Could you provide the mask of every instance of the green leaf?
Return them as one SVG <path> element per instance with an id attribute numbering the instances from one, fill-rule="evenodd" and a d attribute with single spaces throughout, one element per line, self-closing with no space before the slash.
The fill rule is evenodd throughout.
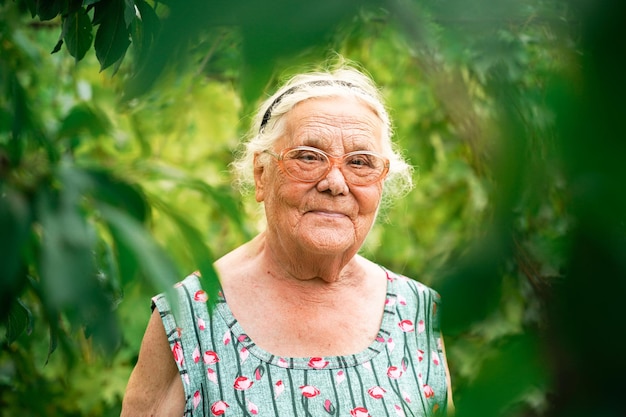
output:
<path id="1" fill-rule="evenodd" d="M 10 131 L 11 121 L 12 123 L 12 117 L 10 112 L 3 108 L 0 108 L 0 133 L 6 133 Z"/>
<path id="2" fill-rule="evenodd" d="M 79 196 L 77 190 L 71 190 L 76 186 L 76 182 L 68 181 L 68 176 L 64 178 L 59 178 L 64 189 L 59 195 L 43 189 L 38 195 L 39 203 L 39 215 L 43 231 L 41 262 L 41 269 L 42 289 L 49 303 L 53 308 L 58 309 L 73 305 L 80 305 L 86 294 L 90 294 L 91 286 L 91 281 L 95 275 L 95 267 L 93 261 L 94 235 L 92 229 L 77 207 Z"/>
<path id="3" fill-rule="evenodd" d="M 42 21 L 46 21 L 54 18 L 61 13 L 62 7 L 64 2 L 56 0 L 36 0 L 36 13 Z"/>
<path id="4" fill-rule="evenodd" d="M 51 50 L 51 54 L 54 54 L 60 51 L 63 45 L 63 39 L 59 39 L 55 45 L 52 51 Z"/>
<path id="5" fill-rule="evenodd" d="M 16 73 L 8 73 L 7 85 L 11 86 L 9 98 L 10 111 L 12 114 L 11 126 L 12 140 L 9 146 L 9 158 L 14 165 L 18 165 L 22 157 L 23 152 L 24 142 L 21 138 L 23 132 L 34 128 L 30 114 L 30 109 L 28 108 L 27 95 L 26 91 L 18 78 Z"/>
<path id="6" fill-rule="evenodd" d="M 119 343 L 119 331 L 112 307 L 115 298 L 110 287 L 106 287 L 100 280 L 99 270 L 96 265 L 97 233 L 94 226 L 92 213 L 83 206 L 93 186 L 90 175 L 83 169 L 78 168 L 68 161 L 62 161 L 57 170 L 55 180 L 57 191 L 44 188 L 37 195 L 42 234 L 40 274 L 41 278 L 41 289 L 39 293 L 50 317 L 57 311 L 75 328 L 87 326 L 95 344 L 111 353 Z M 51 336 L 49 353 L 53 353 L 59 331 L 50 323 Z"/>
<path id="7" fill-rule="evenodd" d="M 138 59 L 139 66 L 142 65 L 150 49 L 149 49 L 155 40 L 160 28 L 160 21 L 153 8 L 148 3 L 143 0 L 137 0 L 135 4 L 139 12 L 139 18 L 134 20 L 131 26 L 131 33 L 134 51 Z"/>
<path id="8" fill-rule="evenodd" d="M 49 341 L 47 355 L 45 364 L 49 364 L 48 363 L 52 354 L 56 349 L 58 345 L 59 337 L 59 327 L 58 322 L 54 320 L 49 320 Z"/>
<path id="9" fill-rule="evenodd" d="M 24 4 L 25 3 L 29 11 L 32 19 L 33 18 L 37 15 L 37 7 L 36 0 L 24 0 Z"/>
<path id="10" fill-rule="evenodd" d="M 119 178 L 111 171 L 103 167 L 96 167 L 92 168 L 85 168 L 84 172 L 89 186 L 89 192 L 95 201 L 96 205 L 104 203 L 118 209 L 131 216 L 140 223 L 144 223 L 148 219 L 149 213 L 149 208 L 145 200 L 142 189 Z M 127 245 L 123 239 L 115 239 L 115 246 L 117 257 L 117 265 L 121 282 L 126 283 L 130 282 L 136 275 L 138 271 L 138 264 L 131 249 Z M 111 271 L 114 267 L 110 265 L 106 267 Z"/>
<path id="11" fill-rule="evenodd" d="M 184 217 L 183 213 L 178 213 L 169 206 L 161 202 L 159 206 L 170 218 L 177 227 L 181 234 L 182 240 L 195 263 L 195 267 L 199 270 L 203 279 L 203 285 L 209 294 L 216 293 L 219 287 L 219 279 L 216 271 L 213 265 L 215 258 L 210 249 L 206 244 L 204 239 L 199 230 L 191 225 Z"/>
<path id="12" fill-rule="evenodd" d="M 449 334 L 460 333 L 465 330 L 472 324 L 483 320 L 495 310 L 500 300 L 502 288 L 502 261 L 510 249 L 507 244 L 505 237 L 496 231 L 491 232 L 484 237 L 482 241 L 477 242 L 463 257 L 456 262 L 456 269 L 450 272 L 439 287 L 442 298 L 449 305 L 455 308 L 443 308 L 442 313 L 442 325 Z"/>
<path id="13" fill-rule="evenodd" d="M 91 46 L 93 40 L 92 27 L 91 21 L 86 11 L 83 7 L 81 7 L 71 12 L 63 20 L 63 24 L 64 40 L 70 54 L 72 56 L 78 61 L 82 59 Z"/>
<path id="14" fill-rule="evenodd" d="M 139 18 L 146 29 L 146 31 L 154 35 L 156 34 L 160 26 L 160 20 L 154 8 L 144 0 L 136 0 L 135 4 L 139 12 Z"/>
<path id="15" fill-rule="evenodd" d="M 121 284 L 123 286 L 133 281 L 139 273 L 140 269 L 138 260 L 133 249 L 129 247 L 125 239 L 119 236 L 115 229 L 111 229 L 111 233 L 114 241 L 114 246 L 117 257 L 117 261 Z"/>
<path id="16" fill-rule="evenodd" d="M 114 305 L 116 305 L 121 299 L 122 289 L 121 284 L 122 280 L 120 276 L 120 271 L 118 263 L 115 256 L 115 251 L 112 242 L 108 239 L 100 239 L 97 246 L 97 252 L 96 256 L 98 268 L 102 285 L 110 292 Z"/>
<path id="17" fill-rule="evenodd" d="M 125 0 L 124 3 L 124 21 L 126 25 L 126 27 L 130 27 L 131 24 L 135 21 L 136 17 L 136 12 L 134 0 Z"/>
<path id="18" fill-rule="evenodd" d="M 171 259 L 150 235 L 143 225 L 125 213 L 109 205 L 100 203 L 97 206 L 100 213 L 107 224 L 115 240 L 120 243 L 131 252 L 138 265 L 145 276 L 155 287 L 159 291 L 165 291 L 170 289 L 173 284 L 179 279 L 181 275 Z"/>
<path id="19" fill-rule="evenodd" d="M 100 70 L 102 71 L 123 58 L 130 44 L 130 34 L 124 18 L 124 5 L 123 0 L 111 0 L 104 2 L 100 2 L 95 5 L 97 18 L 97 21 L 100 25 L 97 31 L 94 45 L 96 52 L 96 56 L 101 66 Z M 96 21 L 96 16 L 93 20 Z"/>
<path id="20" fill-rule="evenodd" d="M 346 0 L 342 1 L 328 0 L 319 0 L 315 2 L 296 2 L 285 0 L 269 0 L 262 2 L 251 0 L 237 3 L 242 9 L 235 12 L 242 21 L 243 53 L 245 64 L 242 74 L 244 99 L 253 103 L 260 94 L 278 59 L 289 58 L 312 46 L 325 44 L 339 23 L 356 16 L 359 9 L 367 4 L 378 4 L 378 0 Z"/>
<path id="21" fill-rule="evenodd" d="M 496 351 L 489 353 L 479 372 L 473 376 L 473 382 L 458 402 L 457 415 L 461 417 L 479 416 L 491 416 L 510 415 L 502 411 L 511 406 L 512 400 L 519 399 L 525 394 L 537 389 L 546 389 L 549 380 L 546 369 L 546 364 L 542 362 L 543 355 L 534 336 L 530 335 L 508 337 L 500 343 Z"/>
<path id="22" fill-rule="evenodd" d="M 31 311 L 18 299 L 12 305 L 6 325 L 6 342 L 9 344 L 13 343 L 26 329 L 27 334 L 31 334 L 33 327 L 33 316 Z"/>
<path id="23" fill-rule="evenodd" d="M 136 186 L 123 181 L 113 175 L 113 173 L 103 168 L 93 168 L 84 170 L 89 177 L 93 188 L 91 191 L 94 198 L 101 202 L 106 203 L 121 210 L 130 215 L 140 223 L 145 222 L 148 216 L 149 210 L 142 191 Z"/>
<path id="24" fill-rule="evenodd" d="M 73 138 L 85 133 L 93 138 L 109 133 L 111 129 L 111 122 L 104 113 L 96 110 L 86 103 L 79 103 L 72 108 L 63 120 L 58 133 L 59 137 Z"/>
<path id="25" fill-rule="evenodd" d="M 18 273 L 22 260 L 21 253 L 23 245 L 27 241 L 32 220 L 32 216 L 31 209 L 26 199 L 19 193 L 13 190 L 2 187 L 0 197 L 0 228 L 2 236 L 0 239 L 0 288 L 2 288 L 3 294 L 2 298 L 15 292 L 19 285 L 18 278 Z M 4 305 L 0 310 L 4 312 Z M 4 317 L 3 313 L 0 317 Z"/>
<path id="26" fill-rule="evenodd" d="M 179 170 L 169 167 L 162 167 L 150 166 L 148 174 L 154 175 L 158 179 L 165 179 L 173 181 L 184 187 L 198 191 L 204 196 L 209 197 L 220 208 L 222 213 L 229 217 L 240 228 L 242 232 L 247 233 L 242 216 L 241 202 L 234 197 L 232 193 L 232 189 L 225 187 L 221 188 L 210 185 L 199 179 L 191 177 Z"/>

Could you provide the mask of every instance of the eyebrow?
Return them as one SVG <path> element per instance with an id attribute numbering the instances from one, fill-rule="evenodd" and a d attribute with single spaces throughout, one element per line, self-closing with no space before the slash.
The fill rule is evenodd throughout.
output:
<path id="1" fill-rule="evenodd" d="M 325 147 L 327 147 L 324 139 L 320 137 L 315 136 L 313 137 L 307 137 L 303 139 L 301 145 L 295 145 L 298 146 L 308 146 L 317 148 L 321 149 Z M 327 141 L 330 142 L 332 141 Z"/>
<path id="2" fill-rule="evenodd" d="M 299 144 L 294 144 L 291 146 L 306 146 L 315 148 L 325 152 L 331 155 L 334 155 L 334 153 L 330 152 L 327 145 L 322 138 L 313 137 L 305 139 Z M 359 141 L 353 145 L 356 146 L 350 146 L 346 148 L 345 154 L 352 152 L 362 151 L 379 152 L 373 145 L 367 142 Z"/>

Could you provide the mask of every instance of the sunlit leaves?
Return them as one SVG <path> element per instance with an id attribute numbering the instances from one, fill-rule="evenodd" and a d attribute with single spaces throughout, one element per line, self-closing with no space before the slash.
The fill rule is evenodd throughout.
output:
<path id="1" fill-rule="evenodd" d="M 76 384 L 62 372 L 46 381 L 31 356 L 36 337 L 26 337 L 34 318 L 33 332 L 48 344 L 48 352 L 64 346 L 67 352 L 90 349 L 72 333 L 78 326 L 97 341 L 116 342 L 112 310 L 125 290 L 126 337 L 123 367 L 131 367 L 143 328 L 142 313 L 149 314 L 149 295 L 130 293 L 141 286 L 160 291 L 180 277 L 178 269 L 200 269 L 213 283 L 212 256 L 249 235 L 256 225 L 244 215 L 225 178 L 208 185 L 203 179 L 224 175 L 236 140 L 218 149 L 219 133 L 234 138 L 236 129 L 225 131 L 248 113 L 224 120 L 215 114 L 232 104 L 224 91 L 195 95 L 207 78 L 242 93 L 246 102 L 257 99 L 278 63 L 296 61 L 302 52 L 317 57 L 332 47 L 365 64 L 383 88 L 396 122 L 400 147 L 421 172 L 416 190 L 389 212 L 389 223 L 375 229 L 370 253 L 386 265 L 434 285 L 443 296 L 444 333 L 456 335 L 447 343 L 461 414 L 496 415 L 533 385 L 544 389 L 535 339 L 509 336 L 517 332 L 532 332 L 545 312 L 538 306 L 543 301 L 531 287 L 534 282 L 566 283 L 554 306 L 552 339 L 544 342 L 566 366 L 579 359 L 583 366 L 566 367 L 565 385 L 577 383 L 570 373 L 588 372 L 579 382 L 603 380 L 602 391 L 620 385 L 604 379 L 622 364 L 623 343 L 610 348 L 586 333 L 619 334 L 622 328 L 605 324 L 620 315 L 624 270 L 624 208 L 623 178 L 622 91 L 619 13 L 614 13 L 615 28 L 600 19 L 585 30 L 606 32 L 582 53 L 565 57 L 557 51 L 565 42 L 551 30 L 569 20 L 565 12 L 546 15 L 544 6 L 556 11 L 568 2 L 408 1 L 295 3 L 283 0 L 230 2 L 226 1 L 32 0 L 2 3 L 3 12 L 18 4 L 36 18 L 27 30 L 46 50 L 41 55 L 24 41 L 26 32 L 4 30 L 20 21 L 17 13 L 1 15 L 0 76 L 6 87 L 0 102 L 0 181 L 9 185 L 0 191 L 0 280 L 4 325 L 18 372 L 10 375 L 0 365 L 0 383 L 9 393 L 36 392 L 49 409 L 38 413 L 30 400 L 8 410 L 41 415 L 58 415 L 55 405 L 77 416 L 75 397 L 50 394 L 56 387 Z M 128 122 L 108 92 L 121 88 L 119 78 L 103 82 L 95 75 L 84 77 L 93 44 L 101 68 L 119 69 L 145 93 L 162 74 L 178 92 L 178 97 L 161 88 L 128 106 L 135 120 Z M 67 50 L 53 57 L 58 66 L 52 66 L 48 52 L 59 35 L 42 36 L 51 27 L 60 32 Z M 94 83 L 95 95 L 83 103 L 74 96 L 76 80 Z M 584 388 L 591 408 L 598 406 L 597 398 L 619 398 L 619 392 L 601 397 L 590 383 Z M 547 133 L 560 129 L 558 154 L 552 154 Z M 346 20 L 355 25 L 349 35 L 332 32 Z M 467 140 L 477 138 L 489 145 L 482 155 Z M 556 87 L 562 91 L 546 103 L 546 86 Z M 374 6 L 365 20 L 355 12 L 367 4 Z M 569 58 L 573 64 L 567 78 L 559 71 Z M 83 63 L 77 66 L 62 60 L 65 52 Z M 592 14 L 582 13 L 568 30 L 584 22 Z M 173 253 L 185 260 L 176 264 L 167 257 Z M 165 243 L 166 250 L 155 244 L 152 234 Z M 588 365 L 589 358 L 614 357 Z M 562 400 L 575 407 L 577 395 Z M 107 374 L 91 367 L 87 375 Z M 164 72 L 171 65 L 185 71 Z M 501 313 L 515 304 L 514 314 Z M 94 410 L 80 415 L 106 415 Z M 105 402 L 94 393 L 92 403 Z M 502 275 L 513 283 L 502 286 Z M 130 73 L 120 62 L 132 64 Z"/>
<path id="2" fill-rule="evenodd" d="M 70 55 L 78 61 L 82 60 L 93 44 L 102 71 L 114 65 L 118 68 L 124 58 L 132 40 L 136 44 L 138 60 L 142 61 L 155 38 L 159 27 L 159 20 L 153 8 L 144 0 L 89 0 L 81 2 L 74 0 L 70 1 L 58 0 L 24 0 L 33 17 L 37 16 L 42 20 L 51 20 L 60 15 L 62 19 L 61 33 L 58 41 L 52 50 L 52 54 L 59 52 L 64 43 Z M 95 43 L 93 30 L 96 26 Z"/>

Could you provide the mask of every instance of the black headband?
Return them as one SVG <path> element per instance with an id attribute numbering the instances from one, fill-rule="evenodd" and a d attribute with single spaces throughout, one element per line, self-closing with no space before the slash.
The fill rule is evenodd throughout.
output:
<path id="1" fill-rule="evenodd" d="M 263 116 L 262 120 L 260 125 L 259 132 L 261 132 L 271 117 L 272 112 L 275 107 L 281 102 L 283 98 L 293 93 L 299 89 L 305 86 L 326 86 L 337 85 L 352 88 L 357 88 L 355 85 L 349 82 L 340 80 L 314 80 L 316 81 L 311 81 L 294 86 L 290 88 L 277 97 L 267 109 Z"/>

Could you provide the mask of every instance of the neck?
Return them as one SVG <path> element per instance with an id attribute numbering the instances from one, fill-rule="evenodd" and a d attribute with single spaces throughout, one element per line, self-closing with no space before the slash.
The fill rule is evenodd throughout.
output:
<path id="1" fill-rule="evenodd" d="M 300 250 L 284 250 L 279 241 L 268 239 L 267 231 L 257 237 L 260 251 L 263 257 L 263 261 L 271 275 L 279 279 L 303 283 L 336 284 L 349 283 L 359 268 L 355 252 L 332 254 L 318 254 Z"/>

